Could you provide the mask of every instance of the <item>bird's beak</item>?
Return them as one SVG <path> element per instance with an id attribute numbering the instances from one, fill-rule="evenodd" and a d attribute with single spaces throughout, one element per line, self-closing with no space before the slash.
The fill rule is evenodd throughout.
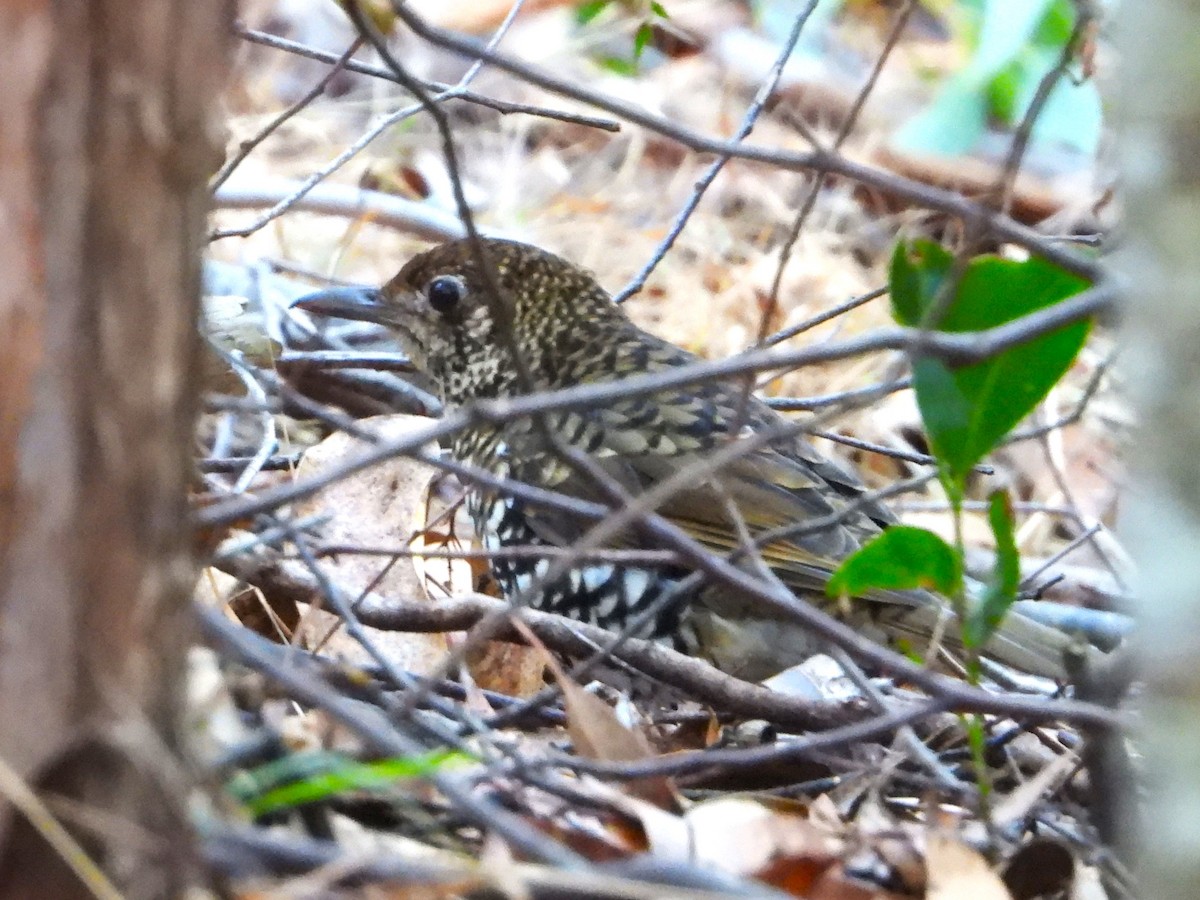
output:
<path id="1" fill-rule="evenodd" d="M 387 308 L 382 301 L 382 295 L 379 289 L 362 286 L 331 288 L 302 296 L 291 303 L 290 308 L 303 310 L 310 313 L 381 324 L 386 324 Z"/>

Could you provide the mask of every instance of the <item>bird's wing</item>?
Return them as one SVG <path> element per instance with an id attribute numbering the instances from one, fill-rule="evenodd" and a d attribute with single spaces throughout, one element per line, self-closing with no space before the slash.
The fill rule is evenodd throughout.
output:
<path id="1" fill-rule="evenodd" d="M 613 422 L 572 413 L 551 424 L 560 440 L 587 453 L 590 460 L 627 495 L 641 498 L 648 492 L 663 492 L 653 508 L 716 553 L 737 552 L 741 523 L 755 539 L 771 531 L 812 522 L 822 526 L 768 541 L 759 549 L 763 560 L 795 590 L 820 590 L 838 563 L 881 529 L 886 512 L 861 497 L 866 490 L 856 479 L 798 439 L 779 446 L 759 447 L 712 470 L 710 450 L 698 446 L 682 420 L 672 429 L 657 428 L 647 436 L 645 429 L 615 427 Z M 514 477 L 581 499 L 611 504 L 611 495 L 589 475 L 557 456 L 534 426 L 513 424 L 504 436 L 507 463 Z M 592 524 L 560 509 L 530 505 L 524 511 L 531 526 L 543 539 L 560 545 L 576 541 Z M 639 545 L 636 528 L 627 528 L 605 540 L 605 546 L 629 547 Z M 628 415 L 621 422 L 637 421 Z"/>
<path id="2" fill-rule="evenodd" d="M 724 555 L 744 552 L 741 528 L 763 543 L 757 548 L 763 562 L 792 590 L 809 597 L 823 597 L 827 580 L 840 561 L 889 524 L 892 516 L 865 497 L 865 488 L 852 476 L 802 442 L 758 448 L 711 471 L 709 451 L 628 453 L 632 440 L 611 428 L 599 428 L 587 421 L 558 423 L 555 432 L 575 448 L 585 450 L 593 463 L 627 495 L 644 498 L 647 492 L 662 492 L 668 479 L 674 487 L 655 504 L 655 510 L 709 549 Z M 847 621 L 887 642 L 899 640 L 923 654 L 931 635 L 940 635 L 940 646 L 954 654 L 959 654 L 958 626 L 946 600 L 922 590 L 873 591 L 841 611 Z M 1013 612 L 983 651 L 990 657 L 1025 672 L 1058 679 L 1066 677 L 1063 660 L 1072 639 L 1062 633 Z M 548 451 L 535 429 L 521 430 L 521 436 L 511 435 L 507 446 L 514 476 L 580 499 L 609 503 L 611 498 L 593 479 Z M 554 508 L 531 506 L 524 511 L 531 527 L 542 539 L 561 547 L 574 543 L 596 523 Z M 727 590 L 706 595 L 705 606 L 723 620 L 774 619 L 752 600 Z M 645 547 L 635 525 L 605 537 L 604 547 Z M 772 539 L 770 532 L 807 523 L 825 526 Z"/>

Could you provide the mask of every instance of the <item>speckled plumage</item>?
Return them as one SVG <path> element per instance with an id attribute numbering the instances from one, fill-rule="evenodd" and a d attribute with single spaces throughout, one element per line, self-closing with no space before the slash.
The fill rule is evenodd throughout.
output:
<path id="1" fill-rule="evenodd" d="M 534 390 L 551 390 L 679 367 L 696 361 L 693 355 L 636 327 L 587 272 L 557 256 L 520 243 L 486 239 L 480 247 L 493 268 L 498 294 L 490 290 L 469 241 L 450 242 L 415 257 L 379 292 L 371 319 L 393 328 L 413 360 L 437 381 L 450 408 L 483 398 L 502 398 Z M 729 502 L 752 534 L 841 513 L 839 524 L 762 547 L 762 559 L 797 595 L 826 605 L 877 641 L 907 638 L 918 651 L 948 615 L 945 602 L 921 591 L 895 592 L 834 605 L 823 596 L 824 581 L 839 561 L 895 519 L 884 506 L 865 497 L 860 479 L 796 436 L 778 437 L 722 466 L 717 474 L 691 479 L 657 506 L 658 511 L 716 552 L 734 552 L 740 545 Z M 730 442 L 783 427 L 784 419 L 733 381 L 715 380 L 653 394 L 617 399 L 596 408 L 546 415 L 545 424 L 558 439 L 584 452 L 628 493 L 639 495 Z M 644 633 L 703 656 L 729 673 L 756 680 L 802 660 L 817 648 L 808 633 L 718 584 L 705 584 L 661 613 Z M 687 570 L 596 563 L 578 566 L 528 599 L 533 605 L 615 629 L 680 582 Z M 604 493 L 547 447 L 543 429 L 527 418 L 462 431 L 453 444 L 456 458 L 494 473 L 585 500 L 606 500 Z M 572 545 L 594 522 L 478 488 L 470 495 L 469 508 L 485 546 Z M 1064 634 L 1012 616 L 987 651 L 1003 663 L 1036 674 L 1062 678 Z M 513 559 L 493 562 L 494 574 L 509 597 L 526 590 L 549 563 Z M 610 547 L 647 547 L 640 531 L 630 527 L 604 543 Z M 524 385 L 510 351 L 514 346 L 530 383 Z"/>

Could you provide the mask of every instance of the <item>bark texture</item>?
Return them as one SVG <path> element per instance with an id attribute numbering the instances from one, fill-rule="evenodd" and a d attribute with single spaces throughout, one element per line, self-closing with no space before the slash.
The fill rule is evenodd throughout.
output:
<path id="1" fill-rule="evenodd" d="M 45 799 L 68 798 L 51 806 L 129 897 L 169 896 L 179 889 L 190 853 L 183 807 L 186 782 L 172 748 L 190 620 L 188 597 L 193 573 L 185 515 L 198 346 L 196 327 L 207 177 L 219 159 L 215 103 L 224 80 L 229 13 L 225 0 L 95 0 L 85 3 L 28 0 L 0 5 L 0 123 L 0 428 L 0 759 Z M 0 898 L 92 896 L 24 818 L 0 802 Z"/>
<path id="2" fill-rule="evenodd" d="M 1136 480 L 1130 490 L 1124 531 L 1139 566 L 1142 663 L 1145 679 L 1143 748 L 1145 781 L 1139 895 L 1157 900 L 1200 898 L 1200 251 L 1200 62 L 1196 54 L 1196 37 L 1200 32 L 1200 3 L 1175 0 L 1122 4 L 1118 41 L 1122 52 L 1120 125 L 1123 173 L 1128 204 L 1129 245 L 1124 251 L 1123 267 L 1129 282 L 1124 367 L 1135 389 L 1142 423 L 1135 454 Z"/>

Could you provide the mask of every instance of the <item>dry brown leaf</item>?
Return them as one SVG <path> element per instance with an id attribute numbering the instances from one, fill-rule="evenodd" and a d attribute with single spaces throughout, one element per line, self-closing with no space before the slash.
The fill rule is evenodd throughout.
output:
<path id="1" fill-rule="evenodd" d="M 664 810 L 654 803 L 627 795 L 616 799 L 612 806 L 621 811 L 640 827 L 641 834 L 631 834 L 618 823 L 612 830 L 621 836 L 628 845 L 642 851 L 649 851 L 657 859 L 667 862 L 690 863 L 692 859 L 691 831 L 683 817 Z"/>
<path id="2" fill-rule="evenodd" d="M 981 194 L 996 184 L 1001 167 L 994 161 L 971 157 L 945 157 L 907 153 L 893 147 L 880 147 L 873 156 L 873 162 L 906 177 L 938 187 L 950 189 L 968 196 Z M 1010 213 L 1019 221 L 1031 223 L 1040 222 L 1072 205 L 1072 193 L 1079 194 L 1079 177 L 1042 178 L 1026 168 L 1020 171 L 1015 181 Z"/>
<path id="3" fill-rule="evenodd" d="M 562 691 L 564 708 L 567 716 L 567 729 L 577 753 L 585 758 L 614 762 L 627 762 L 653 758 L 655 753 L 643 732 L 626 727 L 608 704 L 576 683 L 567 675 L 554 657 L 519 619 L 514 618 L 514 625 L 532 645 L 543 653 L 545 663 L 551 670 Z M 629 780 L 625 786 L 628 792 L 664 809 L 678 809 L 679 803 L 669 779 L 656 777 Z"/>
<path id="4" fill-rule="evenodd" d="M 1014 900 L 1034 900 L 1039 897 L 1058 896 L 1070 888 L 1075 880 L 1075 862 L 1068 847 L 1062 842 L 1045 838 L 1034 840 L 1022 846 L 1006 864 L 1003 879 Z"/>
<path id="5" fill-rule="evenodd" d="M 500 641 L 492 641 L 468 654 L 466 664 L 472 678 L 479 688 L 521 698 L 533 696 L 545 686 L 543 662 L 527 647 Z"/>
<path id="6" fill-rule="evenodd" d="M 403 547 L 424 527 L 425 494 L 435 471 L 431 467 L 407 458 L 395 458 L 336 481 L 314 497 L 297 503 L 298 516 L 329 515 L 321 536 L 327 543 L 368 546 Z M 350 594 L 371 589 L 384 596 L 419 597 L 427 595 L 411 557 L 395 558 L 361 555 L 349 555 L 321 561 L 335 583 Z M 448 649 L 445 635 L 389 632 L 367 628 L 367 632 L 381 654 L 401 668 L 421 674 L 434 672 Z M 353 662 L 367 662 L 369 657 L 365 650 L 343 632 L 338 617 L 323 610 L 311 609 L 298 629 L 308 646 L 320 646 Z M 298 478 L 315 478 L 364 452 L 368 445 L 344 433 L 335 433 L 305 453 L 297 469 Z M 365 419 L 360 424 L 387 440 L 396 440 L 429 423 L 423 418 L 397 415 Z"/>
<path id="7" fill-rule="evenodd" d="M 274 641 L 289 642 L 300 620 L 300 613 L 296 603 L 289 598 L 272 596 L 267 598 L 258 588 L 248 587 L 231 594 L 228 599 L 228 608 L 244 626 Z"/>
<path id="8" fill-rule="evenodd" d="M 926 851 L 926 862 L 928 873 L 926 900 L 1014 900 L 1003 882 L 979 853 L 950 835 L 934 833 L 928 836 Z"/>
<path id="9" fill-rule="evenodd" d="M 470 527 L 452 519 L 454 511 L 431 495 L 430 486 L 437 474 L 435 469 L 409 457 L 394 458 L 335 482 L 314 497 L 297 504 L 298 515 L 329 515 L 323 528 L 322 539 L 330 544 L 406 548 L 415 552 L 460 548 L 453 535 L 471 533 Z M 350 593 L 371 589 L 382 596 L 439 599 L 449 592 L 469 592 L 472 582 L 470 566 L 464 559 L 347 555 L 322 561 L 334 582 Z M 537 658 L 505 644 L 491 645 L 475 658 L 480 668 L 471 672 L 479 687 L 527 696 L 542 685 L 542 670 Z M 436 670 L 448 651 L 448 635 L 394 632 L 365 628 L 376 648 L 396 666 L 422 675 Z M 309 646 L 323 647 L 353 662 L 367 662 L 368 653 L 344 633 L 338 618 L 327 611 L 310 607 L 297 629 Z M 307 451 L 299 464 L 298 477 L 316 477 L 365 451 L 365 443 L 344 433 L 336 433 Z M 360 424 L 386 440 L 395 440 L 429 425 L 426 418 L 396 415 L 363 419 Z M 498 661 L 491 659 L 491 646 L 497 646 Z M 491 677 L 502 670 L 504 678 Z M 435 536 L 427 540 L 427 529 Z"/>
<path id="10" fill-rule="evenodd" d="M 501 641 L 490 641 L 470 651 L 465 664 L 477 688 L 518 697 L 530 697 L 545 687 L 544 668 L 541 656 L 528 647 Z M 463 502 L 463 489 L 452 479 L 435 478 L 427 491 L 422 533 L 413 543 L 414 549 L 430 551 L 478 549 L 479 544 Z M 413 561 L 428 596 L 436 600 L 473 591 L 488 570 L 487 560 L 477 557 L 467 560 L 416 556 Z"/>
<path id="11" fill-rule="evenodd" d="M 825 879 L 835 862 L 827 857 L 807 855 L 799 856 L 789 855 L 772 860 L 756 872 L 756 878 L 795 896 L 809 898 L 816 896 L 814 892 L 818 885 L 824 883 L 823 890 L 828 894 L 835 882 Z M 859 885 L 843 879 L 836 888 L 843 893 L 832 893 L 834 897 L 842 896 L 849 898 L 861 897 L 865 900 L 876 895 L 872 893 L 854 893 L 849 891 L 861 889 Z"/>
<path id="12" fill-rule="evenodd" d="M 593 863 L 624 859 L 632 853 L 646 852 L 647 843 L 644 829 L 639 829 L 640 821 L 638 814 L 627 808 L 637 804 L 647 810 L 655 810 L 659 816 L 675 818 L 648 803 L 621 793 L 613 787 L 593 780 L 585 780 L 583 792 L 597 795 L 602 801 L 626 815 L 629 827 L 618 818 L 583 809 L 565 809 L 560 801 L 541 810 L 533 809 L 538 815 L 530 819 L 537 827 Z"/>
<path id="13" fill-rule="evenodd" d="M 563 692 L 565 709 L 568 717 L 567 728 L 578 753 L 587 758 L 614 762 L 650 759 L 654 754 L 647 739 L 641 732 L 628 728 L 618 720 L 612 708 L 604 701 L 568 679 L 560 668 L 555 674 Z"/>
<path id="14" fill-rule="evenodd" d="M 721 738 L 722 731 L 721 724 L 716 715 L 711 713 L 706 716 L 686 720 L 669 730 L 650 733 L 650 737 L 657 751 L 661 754 L 690 750 L 700 750 L 711 746 Z"/>
<path id="15" fill-rule="evenodd" d="M 628 728 L 618 720 L 611 707 L 604 701 L 587 691 L 570 678 L 556 659 L 529 628 L 519 618 L 513 617 L 513 626 L 535 648 L 542 653 L 562 692 L 568 720 L 567 728 L 577 753 L 586 758 L 613 762 L 642 760 L 653 757 L 654 752 L 645 736 L 641 733 Z"/>
<path id="16" fill-rule="evenodd" d="M 730 797 L 702 803 L 690 810 L 684 817 L 691 831 L 694 862 L 739 876 L 767 877 L 773 873 L 783 881 L 812 883 L 827 868 L 839 860 L 845 845 L 838 835 L 797 812 L 774 809 L 755 800 Z"/>
<path id="17" fill-rule="evenodd" d="M 847 875 L 841 866 L 833 866 L 823 873 L 803 896 L 808 900 L 911 900 L 910 896 L 896 893 Z M 781 885 L 786 890 L 790 889 L 785 885 Z"/>

